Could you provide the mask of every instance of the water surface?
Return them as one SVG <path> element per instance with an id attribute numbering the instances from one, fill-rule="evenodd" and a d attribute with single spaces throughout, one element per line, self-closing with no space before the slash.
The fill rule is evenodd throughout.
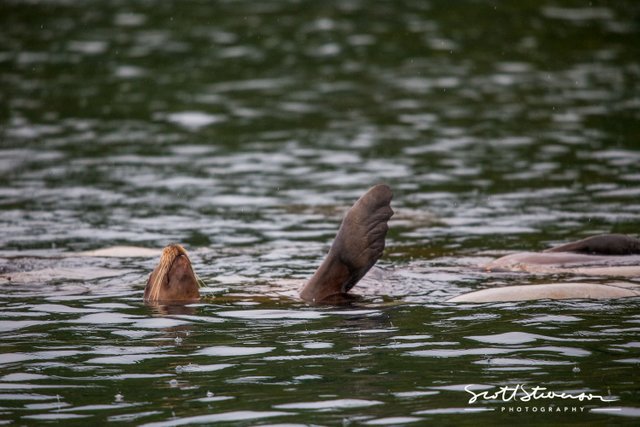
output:
<path id="1" fill-rule="evenodd" d="M 171 425 L 222 423 L 228 425 L 475 425 L 479 422 L 513 424 L 636 425 L 640 416 L 638 300 L 451 305 L 445 299 L 483 287 L 587 278 L 482 273 L 478 266 L 498 255 L 517 250 L 542 250 L 549 245 L 602 232 L 637 233 L 640 229 L 640 7 L 634 2 L 522 1 L 515 5 L 474 1 L 325 2 L 285 1 L 3 2 L 0 15 L 0 361 L 0 423 L 37 423 Z M 309 307 L 295 299 L 296 289 L 322 260 L 345 210 L 371 185 L 386 181 L 394 190 L 393 217 L 381 268 L 362 289 L 365 298 L 353 307 Z M 141 301 L 145 279 L 157 259 L 153 257 L 84 257 L 79 252 L 118 245 L 158 248 L 173 242 L 184 243 L 207 286 L 207 298 L 191 307 L 146 307 Z M 617 401 L 508 403 L 489 398 L 470 405 L 467 384 L 478 392 L 518 384 L 569 393 L 592 393 Z"/>

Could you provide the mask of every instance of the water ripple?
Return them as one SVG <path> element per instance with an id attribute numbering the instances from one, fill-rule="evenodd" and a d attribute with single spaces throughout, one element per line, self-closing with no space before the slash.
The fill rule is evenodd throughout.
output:
<path id="1" fill-rule="evenodd" d="M 227 346 L 214 346 L 212 347 L 208 347 L 197 351 L 196 354 L 210 356 L 226 357 L 235 356 L 242 356 L 260 354 L 267 353 L 273 351 L 276 347 L 249 347 Z"/>
<path id="2" fill-rule="evenodd" d="M 275 411 L 235 411 L 225 413 L 196 416 L 181 418 L 169 421 L 142 424 L 141 427 L 168 427 L 192 424 L 226 422 L 234 422 L 252 420 L 258 420 L 267 418 L 291 415 L 291 413 Z"/>
<path id="3" fill-rule="evenodd" d="M 335 409 L 354 408 L 365 407 L 383 404 L 381 401 L 360 399 L 338 399 L 335 400 L 293 403 L 274 405 L 274 408 L 281 409 L 307 409 L 316 410 Z"/>

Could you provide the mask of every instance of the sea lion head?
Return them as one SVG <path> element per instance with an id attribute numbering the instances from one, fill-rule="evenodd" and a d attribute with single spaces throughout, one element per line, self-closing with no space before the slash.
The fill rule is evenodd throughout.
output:
<path id="1" fill-rule="evenodd" d="M 196 301 L 200 298 L 198 280 L 194 272 L 186 250 L 180 244 L 173 244 L 164 247 L 159 263 L 149 277 L 145 288 L 144 299 L 146 302 L 169 301 Z"/>

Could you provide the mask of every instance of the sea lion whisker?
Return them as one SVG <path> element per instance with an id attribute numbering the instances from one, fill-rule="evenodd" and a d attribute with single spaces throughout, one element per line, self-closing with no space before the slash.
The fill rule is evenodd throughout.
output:
<path id="1" fill-rule="evenodd" d="M 192 268 L 192 271 L 195 277 L 199 288 L 201 289 L 207 286 L 206 284 L 194 270 Z"/>

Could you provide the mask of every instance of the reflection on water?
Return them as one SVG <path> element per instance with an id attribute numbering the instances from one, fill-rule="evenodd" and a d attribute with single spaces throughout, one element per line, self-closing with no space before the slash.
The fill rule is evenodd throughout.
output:
<path id="1" fill-rule="evenodd" d="M 552 244 L 600 232 L 637 233 L 640 228 L 640 155 L 637 124 L 640 117 L 639 7 L 635 2 L 593 3 L 523 1 L 512 5 L 477 2 L 315 2 L 282 0 L 267 2 L 4 2 L 0 16 L 0 288 L 0 421 L 26 424 L 49 421 L 175 425 L 213 423 L 245 425 L 291 423 L 390 425 L 433 423 L 526 422 L 635 425 L 640 412 L 634 373 L 638 362 L 638 301 L 529 303 L 456 306 L 441 302 L 450 297 L 483 287 L 582 278 L 483 273 L 477 267 L 496 256 L 516 249 L 539 250 Z M 394 189 L 394 211 L 382 268 L 358 287 L 364 296 L 350 308 L 308 307 L 295 299 L 297 289 L 320 262 L 346 208 L 368 187 L 384 180 Z M 125 244 L 157 249 L 172 241 L 186 244 L 198 273 L 209 286 L 200 305 L 147 307 L 141 303 L 143 285 L 156 260 L 152 252 L 120 258 L 86 251 Z M 469 405 L 466 384 L 485 390 L 519 383 L 568 392 L 590 392 L 618 399 L 612 412 L 590 401 L 583 413 L 508 414 L 496 400 Z"/>

